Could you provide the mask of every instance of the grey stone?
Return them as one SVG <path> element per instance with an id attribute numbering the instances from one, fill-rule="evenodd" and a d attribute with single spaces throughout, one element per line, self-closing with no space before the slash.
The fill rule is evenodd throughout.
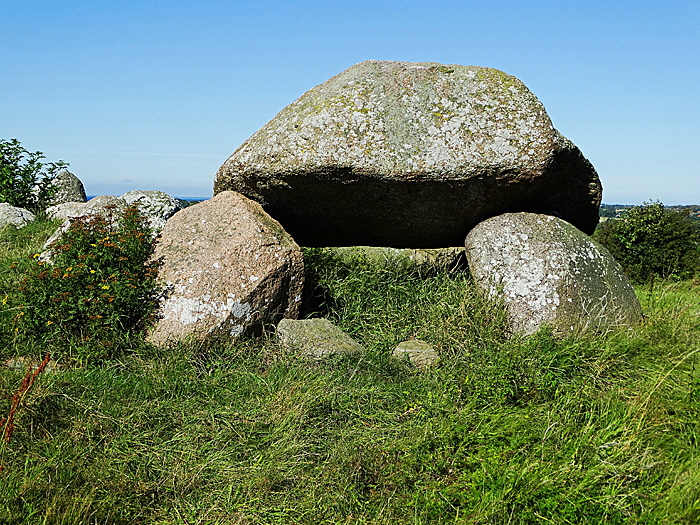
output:
<path id="1" fill-rule="evenodd" d="M 302 355 L 314 359 L 321 359 L 335 355 L 352 353 L 364 351 L 363 347 L 350 336 L 324 318 L 300 320 L 284 319 L 278 324 L 276 333 L 280 346 L 286 349 L 298 352 Z"/>
<path id="2" fill-rule="evenodd" d="M 257 201 L 304 246 L 350 246 L 363 245 L 414 248 L 435 248 L 461 245 L 468 231 L 486 218 L 514 210 L 556 214 L 590 234 L 596 227 L 602 188 L 595 170 L 575 146 L 555 130 L 541 102 L 516 78 L 491 68 L 430 63 L 366 61 L 352 67 L 304 94 L 243 143 L 218 170 L 213 191 L 235 190 Z"/>
<path id="3" fill-rule="evenodd" d="M 99 215 L 116 217 L 121 214 L 126 207 L 126 203 L 122 198 L 111 195 L 100 195 L 93 198 L 86 202 L 67 202 L 55 205 L 46 209 L 47 218 L 54 220 L 68 220 L 80 217 L 85 217 Z"/>
<path id="4" fill-rule="evenodd" d="M 623 325 L 634 325 L 642 320 L 641 307 L 632 287 L 619 265 L 605 248 L 594 242 L 569 223 L 552 216 L 525 213 L 503 215 L 486 220 L 473 229 L 466 238 L 465 243 L 470 269 L 479 289 L 490 297 L 502 299 L 508 311 L 510 326 L 513 333 L 532 334 L 544 325 L 549 326 L 559 337 L 586 330 L 602 331 Z"/>
<path id="5" fill-rule="evenodd" d="M 35 216 L 29 211 L 23 208 L 15 207 L 7 203 L 0 203 L 0 229 L 4 228 L 7 226 L 11 225 L 18 229 L 22 228 L 35 220 Z"/>
<path id="6" fill-rule="evenodd" d="M 439 358 L 437 353 L 431 345 L 424 341 L 416 339 L 410 339 L 399 343 L 392 353 L 393 358 L 402 359 L 408 358 L 416 367 L 423 368 L 431 366 L 437 362 Z"/>
<path id="7" fill-rule="evenodd" d="M 294 318 L 298 316 L 304 280 L 303 257 L 297 245 L 278 223 L 268 216 L 258 204 L 234 192 L 222 192 L 212 199 L 179 211 L 164 226 L 153 257 L 164 260 L 158 278 L 169 288 L 169 294 L 160 309 L 158 322 L 148 336 L 150 342 L 162 346 L 185 339 L 206 340 L 222 339 L 231 340 L 258 334 L 269 324 L 276 324 L 283 317 Z"/>
<path id="8" fill-rule="evenodd" d="M 182 208 L 179 202 L 164 192 L 153 190 L 133 190 L 119 197 L 111 195 L 99 195 L 86 202 L 67 202 L 46 208 L 47 219 L 64 221 L 45 243 L 40 260 L 48 262 L 54 257 L 49 247 L 60 238 L 70 227 L 72 220 L 81 217 L 101 216 L 108 220 L 112 226 L 117 227 L 119 219 L 126 208 L 133 204 L 137 205 L 141 213 L 146 217 L 153 235 L 156 236 L 163 228 L 169 218 Z"/>
<path id="9" fill-rule="evenodd" d="M 132 190 L 120 196 L 125 202 L 128 207 L 135 203 L 141 212 L 148 218 L 151 229 L 156 232 L 160 232 L 164 228 L 166 221 L 178 211 L 182 209 L 182 206 L 178 200 L 161 191 L 153 190 Z"/>
<path id="10" fill-rule="evenodd" d="M 85 203 L 87 199 L 84 187 L 81 181 L 72 173 L 64 169 L 59 172 L 50 185 L 57 189 L 51 199 L 51 204 L 56 205 L 69 202 Z"/>
<path id="11" fill-rule="evenodd" d="M 68 220 L 79 217 L 101 215 L 107 217 L 113 216 L 117 218 L 129 205 L 136 204 L 143 215 L 148 219 L 150 227 L 156 233 L 162 229 L 169 218 L 182 208 L 178 201 L 164 192 L 153 190 L 134 190 L 119 196 L 106 195 L 96 196 L 86 203 L 68 202 L 47 208 L 46 213 L 48 218 Z"/>
<path id="12" fill-rule="evenodd" d="M 325 249 L 343 263 L 350 263 L 355 260 L 360 259 L 380 268 L 389 267 L 396 267 L 424 275 L 432 275 L 444 271 L 450 272 L 462 270 L 467 268 L 466 256 L 464 248 L 460 247 L 429 249 L 401 249 L 386 247 L 356 246 L 352 247 L 330 247 Z"/>

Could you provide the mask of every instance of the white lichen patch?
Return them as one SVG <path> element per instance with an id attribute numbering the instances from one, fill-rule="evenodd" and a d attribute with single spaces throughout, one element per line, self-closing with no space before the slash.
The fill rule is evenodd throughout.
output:
<path id="1" fill-rule="evenodd" d="M 528 314 L 517 318 L 522 331 L 526 333 L 532 333 L 543 323 L 550 320 L 553 313 L 561 302 L 558 286 L 560 268 L 556 267 L 556 257 L 549 257 L 545 258 L 534 252 L 529 241 L 530 235 L 519 232 L 514 228 L 504 228 L 500 236 L 491 240 L 491 250 L 499 254 L 499 257 L 484 257 L 477 277 L 487 284 L 488 293 L 491 299 L 501 295 L 512 310 L 526 310 Z M 491 238 L 493 233 L 489 232 Z"/>
<path id="2" fill-rule="evenodd" d="M 492 297 L 501 297 L 508 310 L 513 331 L 528 334 L 534 333 L 545 323 L 560 331 L 571 332 L 570 326 L 581 329 L 622 324 L 633 324 L 641 319 L 641 309 L 631 286 L 613 258 L 571 225 L 557 218 L 524 213 L 503 215 L 488 220 L 476 227 L 467 237 L 466 245 L 470 268 L 479 287 Z"/>
<path id="3" fill-rule="evenodd" d="M 214 300 L 210 295 L 206 294 L 200 297 L 187 297 L 180 295 L 175 295 L 166 300 L 162 308 L 163 319 L 167 321 L 175 320 L 182 325 L 191 325 L 213 318 L 217 320 L 219 324 L 223 322 L 230 316 L 238 318 L 247 318 L 251 312 L 251 306 L 246 303 L 241 303 L 230 297 L 225 302 Z"/>

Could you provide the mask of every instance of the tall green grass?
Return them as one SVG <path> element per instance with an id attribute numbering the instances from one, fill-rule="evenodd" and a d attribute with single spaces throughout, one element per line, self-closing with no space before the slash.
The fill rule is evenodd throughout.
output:
<path id="1" fill-rule="evenodd" d="M 162 351 L 140 343 L 130 354 L 97 366 L 71 366 L 42 374 L 22 404 L 11 441 L 0 448 L 0 524 L 140 523 L 175 524 L 343 523 L 356 524 L 697 523 L 700 519 L 700 345 L 700 298 L 691 281 L 637 289 L 647 316 L 643 325 L 634 330 L 558 340 L 543 332 L 528 338 L 507 338 L 502 309 L 479 298 L 467 273 L 417 275 L 395 268 L 377 269 L 361 260 L 345 265 L 317 249 L 305 254 L 313 289 L 308 292 L 309 315 L 325 315 L 357 339 L 367 352 L 314 364 L 282 354 L 272 336 L 228 346 L 182 345 Z M 10 264 L 33 252 L 50 227 L 0 234 L 3 297 L 10 294 L 18 272 Z M 411 337 L 427 340 L 439 351 L 440 364 L 422 372 L 389 357 L 396 343 Z M 4 413 L 25 372 L 0 368 L 0 415 Z M 0 353 L 2 362 L 20 355 L 40 357 L 43 348 L 18 348 L 6 334 Z M 5 315 L 3 330 L 12 329 Z"/>

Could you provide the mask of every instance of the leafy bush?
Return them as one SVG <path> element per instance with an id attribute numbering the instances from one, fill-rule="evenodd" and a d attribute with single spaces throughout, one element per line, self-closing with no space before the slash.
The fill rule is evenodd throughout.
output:
<path id="1" fill-rule="evenodd" d="M 67 232 L 50 247 L 55 256 L 52 264 L 41 261 L 34 255 L 36 262 L 21 281 L 19 288 L 23 295 L 23 303 L 14 319 L 17 331 L 33 339 L 48 340 L 59 346 L 88 343 L 97 357 L 108 357 L 118 352 L 155 319 L 155 312 L 162 294 L 156 282 L 159 263 L 151 260 L 154 244 L 150 230 L 137 207 L 128 207 L 118 222 L 100 216 L 73 220 Z"/>
<path id="2" fill-rule="evenodd" d="M 48 204 L 55 190 L 51 183 L 60 169 L 69 165 L 62 161 L 53 163 L 44 163 L 40 162 L 44 157 L 42 152 L 29 153 L 16 139 L 7 140 L 1 139 L 0 144 L 0 202 L 6 202 L 14 206 L 24 208 L 36 212 L 41 212 Z"/>
<path id="3" fill-rule="evenodd" d="M 595 239 L 606 247 L 622 266 L 633 281 L 643 283 L 654 277 L 668 278 L 673 277 L 683 278 L 690 277 L 700 269 L 700 254 L 697 247 L 700 242 L 700 232 L 684 211 L 667 210 L 661 202 L 646 202 L 642 205 L 632 208 L 619 219 L 608 221 L 596 232 Z"/>

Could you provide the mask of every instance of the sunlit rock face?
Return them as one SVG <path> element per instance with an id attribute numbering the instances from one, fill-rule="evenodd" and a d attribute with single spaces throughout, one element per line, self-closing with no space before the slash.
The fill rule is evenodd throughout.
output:
<path id="1" fill-rule="evenodd" d="M 169 292 L 159 312 L 160 319 L 148 337 L 151 342 L 161 346 L 187 339 L 203 340 L 230 339 L 259 334 L 267 324 L 276 324 L 281 318 L 298 316 L 304 280 L 303 257 L 293 239 L 254 202 L 234 192 L 223 192 L 212 199 L 186 208 L 175 214 L 164 226 L 153 257 L 164 261 L 158 276 Z"/>
<path id="2" fill-rule="evenodd" d="M 602 189 L 596 172 L 579 149 L 555 130 L 541 102 L 516 78 L 491 68 L 430 63 L 368 61 L 355 65 L 302 95 L 240 146 L 218 170 L 213 191 L 235 190 L 258 202 L 303 246 L 347 246 L 360 245 L 420 248 L 460 246 L 469 230 L 486 218 L 506 212 L 526 211 L 556 214 L 588 234 L 595 230 Z"/>
<path id="3" fill-rule="evenodd" d="M 465 244 L 470 270 L 479 289 L 492 298 L 502 301 L 507 309 L 512 333 L 529 335 L 546 325 L 561 337 L 587 330 L 599 331 L 639 323 L 642 318 L 640 303 L 622 269 L 605 248 L 590 240 L 587 236 L 567 222 L 552 216 L 527 213 L 517 213 L 498 216 L 482 222 L 467 235 Z"/>
<path id="4" fill-rule="evenodd" d="M 50 199 L 52 205 L 56 205 L 71 202 L 83 203 L 87 201 L 85 190 L 81 181 L 72 173 L 65 169 L 60 171 L 52 181 L 51 186 L 56 189 Z"/>

